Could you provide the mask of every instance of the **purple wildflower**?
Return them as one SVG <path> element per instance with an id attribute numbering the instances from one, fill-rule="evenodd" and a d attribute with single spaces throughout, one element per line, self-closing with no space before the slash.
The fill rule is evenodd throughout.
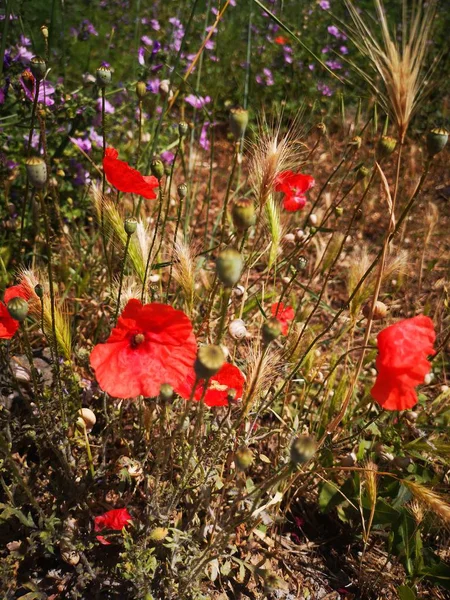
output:
<path id="1" fill-rule="evenodd" d="M 167 150 L 168 151 L 163 151 L 160 155 L 161 159 L 166 163 L 170 165 L 173 163 L 175 157 L 174 153 L 171 152 Z"/>
<path id="2" fill-rule="evenodd" d="M 329 10 L 330 8 L 330 2 L 327 0 L 320 0 L 319 3 L 320 8 L 323 10 Z"/>
<path id="3" fill-rule="evenodd" d="M 210 95 L 203 98 L 204 97 L 193 95 L 195 94 L 191 94 L 185 97 L 185 102 L 191 105 L 193 108 L 197 109 L 201 109 L 207 104 L 211 101 Z"/>
<path id="4" fill-rule="evenodd" d="M 73 143 L 79 148 L 86 153 L 90 152 L 92 148 L 92 144 L 90 139 L 88 138 L 70 138 Z"/>
<path id="5" fill-rule="evenodd" d="M 145 35 L 141 37 L 141 42 L 146 45 L 148 46 L 152 45 L 153 41 L 146 35 Z"/>
<path id="6" fill-rule="evenodd" d="M 50 96 L 54 95 L 55 89 L 47 80 L 40 81 L 39 89 L 38 102 L 47 106 L 53 106 L 55 103 L 54 99 Z M 22 76 L 21 76 L 19 80 L 26 96 L 29 101 L 34 101 L 35 93 L 35 80 L 31 73 L 27 72 L 27 84 Z M 31 90 L 29 85 L 31 81 Z"/>
<path id="7" fill-rule="evenodd" d="M 106 99 L 105 100 L 105 113 L 108 114 L 114 114 L 115 110 L 114 106 Z M 98 97 L 96 104 L 96 108 L 98 112 L 102 112 L 102 99 Z"/>
<path id="8" fill-rule="evenodd" d="M 202 127 L 199 140 L 199 145 L 207 152 L 210 148 L 210 143 L 208 139 L 208 130 L 210 125 L 210 121 L 205 121 Z"/>
<path id="9" fill-rule="evenodd" d="M 320 81 L 317 85 L 317 89 L 325 96 L 331 96 L 333 95 L 333 91 L 325 84 L 321 82 Z"/>

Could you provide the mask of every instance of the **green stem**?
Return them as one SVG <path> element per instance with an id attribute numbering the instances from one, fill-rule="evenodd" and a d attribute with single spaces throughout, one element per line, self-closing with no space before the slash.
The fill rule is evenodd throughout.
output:
<path id="1" fill-rule="evenodd" d="M 132 234 L 127 234 L 127 236 L 122 264 L 119 282 L 119 287 L 117 301 L 116 309 L 114 318 L 114 322 L 117 322 L 118 315 L 120 308 L 120 303 L 123 284 L 124 273 L 128 251 Z"/>

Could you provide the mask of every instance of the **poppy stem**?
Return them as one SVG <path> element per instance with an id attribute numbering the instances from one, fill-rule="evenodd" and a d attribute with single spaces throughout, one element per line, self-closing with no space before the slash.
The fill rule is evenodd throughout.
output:
<path id="1" fill-rule="evenodd" d="M 223 289 L 222 298 L 222 302 L 220 320 L 218 329 L 217 340 L 216 344 L 220 344 L 222 340 L 224 331 L 224 327 L 226 320 L 231 292 L 231 288 L 227 287 Z"/>
<path id="2" fill-rule="evenodd" d="M 92 455 L 90 446 L 85 422 L 81 419 L 83 422 L 82 426 L 84 437 L 86 451 L 89 467 L 90 473 L 92 477 L 93 480 L 95 476 L 95 471 L 93 463 Z"/>
<path id="3" fill-rule="evenodd" d="M 161 217 L 163 201 L 163 193 L 161 181 L 160 179 L 158 183 L 159 187 L 159 192 L 158 194 L 159 198 L 158 213 L 153 236 L 148 255 L 146 264 L 142 286 L 141 299 L 142 304 L 146 296 L 146 284 L 153 251 L 153 250 L 158 232 Z"/>
<path id="4" fill-rule="evenodd" d="M 126 261 L 132 233 L 127 233 L 127 237 L 124 250 L 124 254 L 121 269 L 120 277 L 119 282 L 119 286 L 117 300 L 116 309 L 114 318 L 114 322 L 117 323 L 118 316 L 120 308 L 120 303 L 124 276 Z"/>

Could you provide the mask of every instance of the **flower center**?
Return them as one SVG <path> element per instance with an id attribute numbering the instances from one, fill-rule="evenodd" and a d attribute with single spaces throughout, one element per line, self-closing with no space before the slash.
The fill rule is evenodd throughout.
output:
<path id="1" fill-rule="evenodd" d="M 141 344 L 145 341 L 145 337 L 144 334 L 140 333 L 136 334 L 131 338 L 131 346 L 134 348 L 138 347 Z"/>

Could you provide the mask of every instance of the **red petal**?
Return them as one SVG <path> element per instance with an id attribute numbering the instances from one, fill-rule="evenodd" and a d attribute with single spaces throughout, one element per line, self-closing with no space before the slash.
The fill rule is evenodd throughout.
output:
<path id="1" fill-rule="evenodd" d="M 295 212 L 304 208 L 306 204 L 307 200 L 305 196 L 299 195 L 292 195 L 286 193 L 283 202 L 284 209 L 289 212 Z"/>
<path id="2" fill-rule="evenodd" d="M 14 335 L 19 327 L 19 323 L 11 317 L 8 311 L 6 306 L 2 303 L 0 303 L 0 339 L 11 339 Z"/>
<path id="3" fill-rule="evenodd" d="M 239 401 L 242 397 L 245 382 L 245 378 L 239 368 L 229 363 L 225 363 L 219 371 L 210 381 L 204 399 L 205 404 L 210 407 L 223 406 L 228 406 L 228 389 L 236 389 L 235 401 Z M 192 390 L 195 380 L 195 374 L 192 368 L 178 393 L 184 398 L 188 400 L 191 396 Z M 204 380 L 197 385 L 193 399 L 200 402 L 204 389 Z"/>
<path id="4" fill-rule="evenodd" d="M 12 286 L 6 289 L 4 295 L 4 299 L 5 305 L 12 299 L 16 297 L 20 297 L 28 301 L 30 299 L 31 295 L 28 289 L 24 285 L 20 284 L 18 285 Z"/>
<path id="5" fill-rule="evenodd" d="M 118 152 L 113 148 L 107 148 L 105 154 L 103 161 L 103 166 L 106 178 L 108 182 L 122 192 L 134 193 L 142 196 L 148 199 L 152 199 L 157 198 L 153 188 L 158 187 L 158 180 L 152 176 L 144 176 L 135 169 L 134 169 L 127 163 L 118 159 Z"/>

